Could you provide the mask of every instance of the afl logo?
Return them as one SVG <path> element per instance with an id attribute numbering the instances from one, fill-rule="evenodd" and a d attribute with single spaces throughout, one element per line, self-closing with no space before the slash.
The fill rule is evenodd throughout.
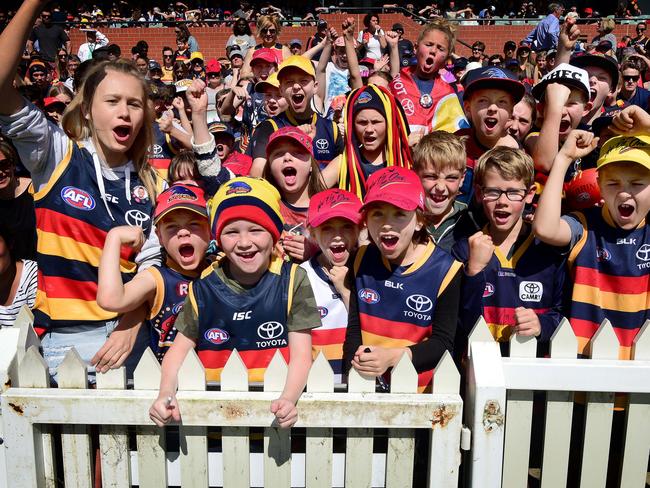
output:
<path id="1" fill-rule="evenodd" d="M 321 319 L 326 317 L 328 314 L 328 309 L 325 307 L 323 307 L 319 306 L 318 309 L 319 314 Z"/>
<path id="2" fill-rule="evenodd" d="M 272 321 L 263 323 L 258 327 L 257 332 L 258 336 L 262 339 L 268 340 L 275 339 L 279 337 L 283 334 L 284 330 L 284 326 L 278 322 Z"/>
<path id="3" fill-rule="evenodd" d="M 596 253 L 597 261 L 602 262 L 609 261 L 611 258 L 611 254 L 607 249 L 599 247 L 596 248 Z"/>
<path id="4" fill-rule="evenodd" d="M 484 298 L 492 296 L 495 292 L 495 288 L 493 284 L 488 282 L 486 282 L 485 288 L 482 296 Z"/>
<path id="5" fill-rule="evenodd" d="M 66 186 L 61 191 L 61 198 L 69 205 L 80 210 L 89 211 L 95 209 L 95 201 L 91 195 L 85 191 L 72 186 Z"/>
<path id="6" fill-rule="evenodd" d="M 204 333 L 204 337 L 207 341 L 216 345 L 222 344 L 226 342 L 230 339 L 229 333 L 227 331 L 217 328 L 211 328 Z"/>
<path id="7" fill-rule="evenodd" d="M 368 288 L 364 288 L 359 291 L 358 294 L 359 299 L 368 304 L 377 304 L 380 300 L 380 296 L 378 292 L 372 289 Z"/>

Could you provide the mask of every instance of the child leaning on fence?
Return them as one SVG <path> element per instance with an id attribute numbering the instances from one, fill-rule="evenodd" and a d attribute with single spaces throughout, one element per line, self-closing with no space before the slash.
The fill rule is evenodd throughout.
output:
<path id="1" fill-rule="evenodd" d="M 106 310 L 117 313 L 126 313 L 144 305 L 148 311 L 150 346 L 160 361 L 173 341 L 176 333 L 174 323 L 187 294 L 189 283 L 200 275 L 206 264 L 205 255 L 210 239 L 210 234 L 206 204 L 202 189 L 197 186 L 176 184 L 161 193 L 157 200 L 153 221 L 166 258 L 164 266 L 153 266 L 141 271 L 130 281 L 123 283 L 120 271 L 120 260 L 124 249 L 141 247 L 144 239 L 142 228 L 135 226 L 119 226 L 108 232 L 100 262 L 97 296 L 97 303 Z M 112 366 L 111 362 L 102 359 L 97 366 L 98 371 L 104 372 Z"/>
<path id="2" fill-rule="evenodd" d="M 159 396 L 150 409 L 150 417 L 158 426 L 180 418 L 176 395 L 178 371 L 188 352 L 195 347 L 205 368 L 208 380 L 219 381 L 223 369 L 232 351 L 236 348 L 249 372 L 249 382 L 263 381 L 264 372 L 276 351 L 280 351 L 289 364 L 285 387 L 279 398 L 272 402 L 271 409 L 281 427 L 291 427 L 297 420 L 296 404 L 304 388 L 311 363 L 311 336 L 309 330 L 321 324 L 307 273 L 303 269 L 272 255 L 283 226 L 278 192 L 265 180 L 242 177 L 230 180 L 221 186 L 211 203 L 211 223 L 214 237 L 225 255 L 204 272 L 200 279 L 191 283 L 185 304 L 176 322 L 177 335 L 163 361 Z"/>

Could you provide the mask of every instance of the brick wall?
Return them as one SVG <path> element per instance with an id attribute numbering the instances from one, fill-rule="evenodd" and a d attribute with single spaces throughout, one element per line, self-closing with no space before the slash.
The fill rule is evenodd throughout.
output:
<path id="1" fill-rule="evenodd" d="M 131 48 L 138 40 L 145 39 L 149 44 L 150 56 L 160 61 L 162 48 L 166 45 L 175 49 L 175 36 L 173 28 L 124 28 L 122 29 L 101 29 L 111 42 L 119 44 L 125 57 L 129 57 Z M 495 26 L 459 26 L 456 38 L 470 45 L 478 39 L 486 43 L 488 54 L 501 53 L 503 45 L 507 40 L 513 40 L 517 42 L 525 37 L 532 29 L 534 25 L 499 25 Z M 232 31 L 230 27 L 192 28 L 191 33 L 197 38 L 202 52 L 206 58 L 225 55 L 225 44 Z M 383 28 L 388 29 L 396 22 L 401 22 L 405 29 L 405 37 L 415 41 L 421 28 L 420 25 L 400 14 L 382 14 L 380 17 Z M 284 43 L 296 38 L 304 42 L 316 31 L 314 27 L 300 27 L 284 26 L 279 40 Z M 624 34 L 634 36 L 634 24 L 617 25 L 614 33 L 619 40 Z M 85 41 L 84 33 L 74 29 L 71 33 L 73 52 L 77 52 L 79 45 Z M 340 28 L 341 23 L 348 16 L 344 14 L 331 14 L 323 16 L 332 26 Z M 589 40 L 596 35 L 595 26 L 581 26 L 582 33 Z M 470 56 L 470 49 L 457 42 L 456 52 L 464 56 Z M 362 26 L 363 14 L 352 15 L 358 26 Z"/>

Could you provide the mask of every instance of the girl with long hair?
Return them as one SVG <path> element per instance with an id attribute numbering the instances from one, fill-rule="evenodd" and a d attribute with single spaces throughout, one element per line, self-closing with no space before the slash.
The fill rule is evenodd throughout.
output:
<path id="1" fill-rule="evenodd" d="M 128 61 L 100 62 L 88 71 L 78 93 L 64 113 L 61 128 L 47 121 L 42 112 L 22 98 L 12 85 L 20 53 L 45 1 L 26 0 L 0 36 L 0 124 L 3 134 L 13 141 L 19 155 L 32 176 L 38 236 L 37 259 L 39 266 L 38 292 L 34 312 L 34 326 L 41 336 L 44 357 L 54 378 L 58 366 L 73 345 L 84 361 L 93 365 L 101 361 L 112 367 L 118 367 L 136 342 L 139 327 L 126 326 L 126 319 L 118 327 L 119 317 L 100 308 L 96 301 L 99 260 L 105 237 L 111 228 L 122 225 L 139 225 L 144 229 L 145 243 L 140 251 L 126 250 L 121 255 L 121 271 L 125 278 L 134 275 L 139 265 L 154 263 L 159 259 L 159 244 L 152 229 L 151 218 L 156 191 L 155 176 L 148 163 L 148 153 L 152 140 L 153 111 L 148 100 L 145 80 Z"/>

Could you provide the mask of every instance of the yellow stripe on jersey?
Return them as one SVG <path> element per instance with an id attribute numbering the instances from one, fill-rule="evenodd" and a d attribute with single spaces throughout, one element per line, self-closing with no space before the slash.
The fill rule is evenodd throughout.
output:
<path id="1" fill-rule="evenodd" d="M 598 287 L 575 283 L 573 290 L 573 301 L 591 304 L 596 304 L 600 307 L 609 310 L 632 313 L 650 309 L 650 294 L 643 292 L 636 294 L 621 294 L 614 292 L 601 291 Z"/>
<path id="2" fill-rule="evenodd" d="M 78 260 L 94 267 L 99 267 L 102 249 L 88 244 L 82 243 L 71 238 L 58 235 L 53 233 L 37 230 L 37 234 L 39 247 L 38 253 L 55 256 L 76 256 Z M 124 273 L 132 273 L 136 271 L 137 265 L 120 258 L 120 271 Z"/>
<path id="3" fill-rule="evenodd" d="M 61 162 L 57 165 L 55 169 L 47 183 L 34 194 L 34 201 L 37 201 L 45 197 L 56 183 L 57 183 L 63 173 L 68 166 L 73 152 L 73 141 L 69 139 L 67 151 L 64 157 Z"/>
<path id="4" fill-rule="evenodd" d="M 434 251 L 436 247 L 432 240 L 429 240 L 426 246 L 426 248 L 422 255 L 413 263 L 409 266 L 407 270 L 402 274 L 407 275 L 416 271 L 422 267 L 427 261 L 431 255 Z"/>
<path id="5" fill-rule="evenodd" d="M 463 265 L 461 262 L 454 260 L 445 276 L 442 281 L 438 291 L 437 297 L 440 297 L 445 290 L 449 284 L 455 277 L 460 269 L 461 269 Z"/>
<path id="6" fill-rule="evenodd" d="M 150 311 L 149 316 L 149 320 L 153 319 L 160 311 L 162 307 L 165 293 L 165 286 L 163 278 L 160 272 L 157 268 L 153 267 L 149 267 L 144 271 L 151 274 L 155 282 L 156 286 L 154 298 Z"/>
<path id="7" fill-rule="evenodd" d="M 493 338 L 498 342 L 508 342 L 513 332 L 513 326 L 506 324 L 499 324 L 487 323 L 488 328 L 491 333 Z"/>
<path id="8" fill-rule="evenodd" d="M 295 278 L 295 274 L 298 266 L 295 264 L 291 264 L 290 274 L 289 279 L 288 296 L 287 305 L 287 313 L 288 315 L 291 311 L 293 298 L 293 294 Z"/>
<path id="9" fill-rule="evenodd" d="M 531 232 L 521 245 L 517 248 L 512 257 L 509 259 L 503 254 L 499 247 L 495 247 L 494 253 L 500 263 L 502 268 L 514 269 L 516 266 L 518 261 L 530 246 L 533 242 L 534 238 L 534 234 Z M 487 234 L 487 226 L 484 230 L 484 233 Z"/>
<path id="10" fill-rule="evenodd" d="M 354 264 L 353 269 L 354 267 L 354 275 L 356 275 L 357 274 L 361 264 L 364 255 L 367 250 L 368 246 L 364 245 L 359 248 L 355 257 Z"/>
<path id="11" fill-rule="evenodd" d="M 64 298 L 57 298 L 47 297 L 47 309 L 50 316 L 56 317 L 61 319 L 70 318 L 78 319 L 80 317 L 86 318 L 93 321 L 110 320 L 116 317 L 116 313 L 107 311 L 103 309 L 94 301 L 88 301 L 80 299 Z"/>
<path id="12" fill-rule="evenodd" d="M 188 292 L 187 297 L 189 300 L 192 306 L 194 312 L 197 317 L 199 314 L 198 306 L 196 300 L 193 290 L 193 282 L 190 282 L 188 289 Z"/>
<path id="13" fill-rule="evenodd" d="M 341 359 L 343 356 L 343 344 L 316 345 L 312 345 L 312 353 L 314 361 L 317 358 L 319 351 L 322 351 L 326 359 Z"/>
<path id="14" fill-rule="evenodd" d="M 583 227 L 583 234 L 579 241 L 574 245 L 570 252 L 568 256 L 567 261 L 569 268 L 572 268 L 575 260 L 584 247 L 587 241 L 588 233 L 588 229 L 586 220 L 585 215 L 579 212 L 577 213 L 572 213 L 571 215 L 579 220 Z"/>
<path id="15" fill-rule="evenodd" d="M 362 331 L 362 339 L 364 344 L 381 346 L 384 347 L 407 347 L 413 345 L 413 341 L 408 340 L 404 339 L 400 339 L 392 338 L 371 333 L 366 331 Z"/>
<path id="16" fill-rule="evenodd" d="M 248 370 L 248 382 L 258 382 L 262 383 L 264 380 L 264 374 L 267 368 L 253 368 Z M 219 382 L 220 380 L 221 374 L 224 368 L 206 368 L 205 371 L 207 381 L 214 381 Z"/>

